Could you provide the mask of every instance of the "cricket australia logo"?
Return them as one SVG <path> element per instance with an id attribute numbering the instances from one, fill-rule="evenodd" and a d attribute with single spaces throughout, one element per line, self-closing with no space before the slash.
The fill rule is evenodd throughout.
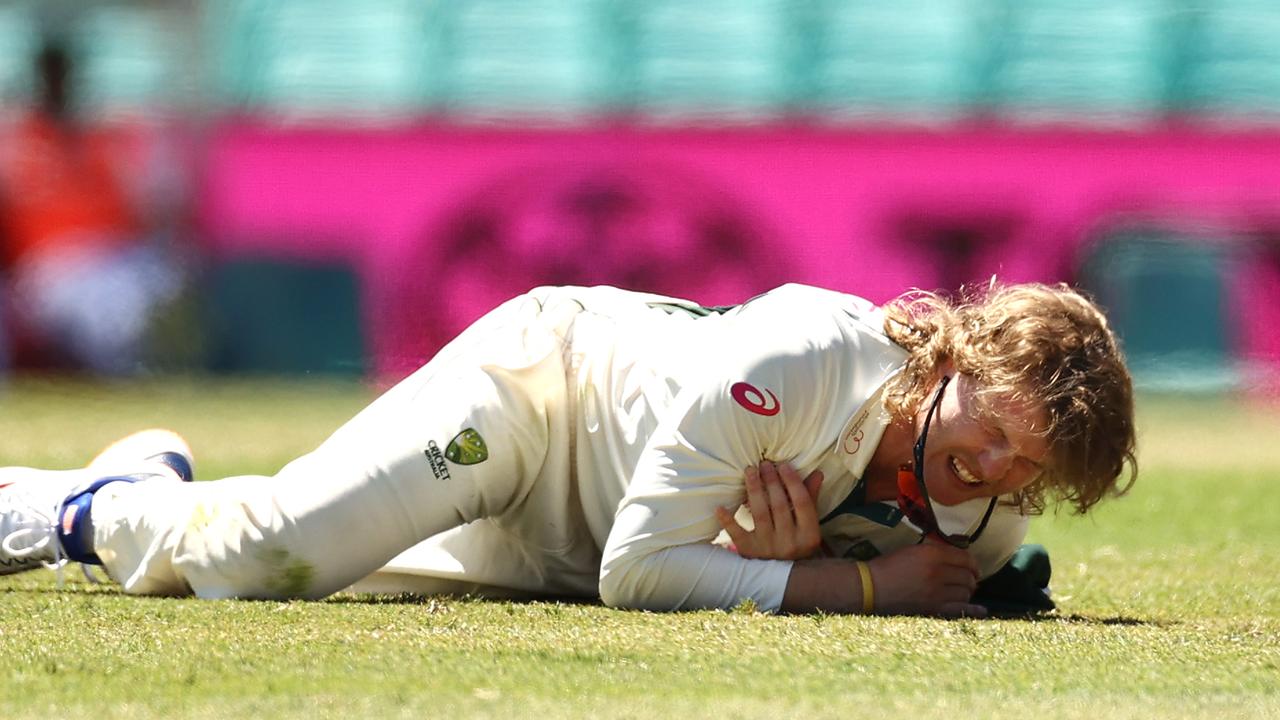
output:
<path id="1" fill-rule="evenodd" d="M 449 461 L 459 465 L 474 465 L 485 461 L 489 455 L 486 443 L 478 431 L 471 428 L 466 428 L 451 440 L 446 449 L 444 455 Z"/>
<path id="2" fill-rule="evenodd" d="M 773 392 L 767 389 L 763 391 L 746 382 L 737 382 L 731 386 L 730 393 L 734 400 L 741 406 L 752 413 L 767 417 L 772 417 L 780 411 L 780 404 Z M 764 397 L 767 392 L 768 398 Z"/>
<path id="3" fill-rule="evenodd" d="M 430 464 L 433 474 L 437 480 L 449 480 L 451 477 L 443 454 L 435 441 L 431 440 L 428 444 L 428 448 L 423 451 Z"/>

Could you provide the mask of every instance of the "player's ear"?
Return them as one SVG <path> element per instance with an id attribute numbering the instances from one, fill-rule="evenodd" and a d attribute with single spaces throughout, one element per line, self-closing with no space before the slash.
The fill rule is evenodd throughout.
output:
<path id="1" fill-rule="evenodd" d="M 934 381 L 936 382 L 945 376 L 954 374 L 956 371 L 955 365 L 952 359 L 948 357 L 944 357 L 939 362 L 935 372 Z"/>

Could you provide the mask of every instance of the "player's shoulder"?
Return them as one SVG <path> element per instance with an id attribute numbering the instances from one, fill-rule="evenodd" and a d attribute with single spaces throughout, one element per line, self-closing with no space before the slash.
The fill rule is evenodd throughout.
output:
<path id="1" fill-rule="evenodd" d="M 740 306 L 741 310 L 758 316 L 766 314 L 790 318 L 802 324 L 805 318 L 821 322 L 833 320 L 840 324 L 856 323 L 877 329 L 883 322 L 883 316 L 879 308 L 869 300 L 852 294 L 813 286 L 793 283 L 781 286 L 750 299 Z"/>
<path id="2" fill-rule="evenodd" d="M 847 307 L 863 311 L 873 311 L 876 306 L 868 300 L 849 293 L 800 283 L 787 283 L 761 294 L 744 304 L 767 300 L 776 304 L 795 303 L 835 308 L 843 308 Z"/>
<path id="3" fill-rule="evenodd" d="M 729 364 L 749 369 L 753 377 L 796 378 L 801 382 L 836 392 L 849 390 L 847 383 L 859 384 L 883 377 L 901 365 L 905 354 L 883 332 L 883 317 L 871 302 L 850 294 L 791 283 L 752 298 L 727 313 L 718 333 L 712 340 L 719 365 Z M 815 378 L 824 378 L 824 383 L 810 382 Z"/>
<path id="4" fill-rule="evenodd" d="M 562 295 L 586 302 L 613 304 L 617 303 L 675 305 L 714 310 L 717 314 L 732 310 L 791 312 L 802 314 L 842 313 L 847 315 L 862 316 L 878 312 L 877 306 L 868 300 L 849 293 L 798 283 L 789 283 L 761 293 L 735 305 L 702 305 L 696 300 L 604 285 L 586 286 L 546 286 L 535 288 L 529 293 Z"/>
<path id="5" fill-rule="evenodd" d="M 840 344 L 852 344 L 859 347 L 879 347 L 892 354 L 896 347 L 888 339 L 884 331 L 884 314 L 881 308 L 867 299 L 849 293 L 801 284 L 786 284 L 752 299 L 741 306 L 742 316 L 754 322 L 777 328 L 786 328 L 792 335 L 814 337 L 829 336 Z"/>

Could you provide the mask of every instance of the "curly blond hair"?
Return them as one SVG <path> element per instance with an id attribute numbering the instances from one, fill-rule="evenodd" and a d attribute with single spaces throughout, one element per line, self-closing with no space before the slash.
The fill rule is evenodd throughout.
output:
<path id="1" fill-rule="evenodd" d="M 1137 476 L 1132 382 L 1122 354 L 1102 311 L 1085 296 L 1065 285 L 1023 284 L 1002 286 L 993 279 L 985 288 L 963 290 L 957 303 L 935 294 L 916 290 L 886 304 L 885 334 L 910 353 L 905 368 L 886 389 L 886 407 L 895 418 L 912 421 L 937 381 L 939 370 L 949 359 L 957 371 L 973 377 L 986 395 L 1029 401 L 1046 410 L 1048 425 L 1041 430 L 1050 448 L 1045 470 L 1018 498 L 1028 512 L 1042 512 L 1048 499 L 1069 502 L 1081 515 L 1106 496 L 1125 494 Z"/>

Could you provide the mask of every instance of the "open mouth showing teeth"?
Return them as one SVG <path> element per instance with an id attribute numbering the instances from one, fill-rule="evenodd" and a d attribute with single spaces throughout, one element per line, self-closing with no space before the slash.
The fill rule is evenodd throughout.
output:
<path id="1" fill-rule="evenodd" d="M 965 467 L 961 464 L 957 458 L 953 457 L 950 460 L 953 469 L 963 482 L 969 485 L 979 485 L 983 482 L 973 474 Z"/>

